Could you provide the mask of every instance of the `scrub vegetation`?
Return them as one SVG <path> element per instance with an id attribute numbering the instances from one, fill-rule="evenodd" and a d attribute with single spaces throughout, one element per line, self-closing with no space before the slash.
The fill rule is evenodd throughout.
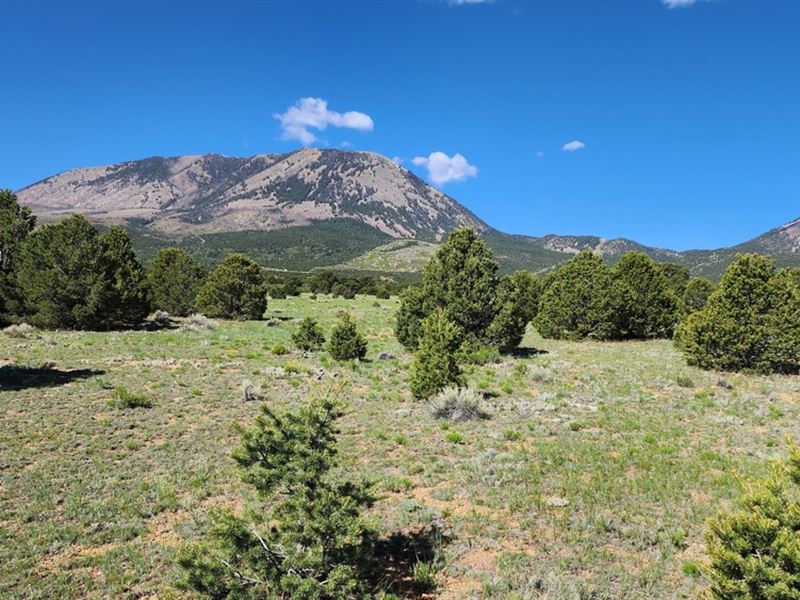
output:
<path id="1" fill-rule="evenodd" d="M 502 277 L 489 247 L 469 229 L 456 229 L 428 263 L 421 284 L 397 296 L 374 280 L 367 295 L 359 283 L 321 272 L 304 282 L 271 282 L 255 262 L 232 253 L 206 275 L 180 252 L 171 251 L 146 269 L 139 262 L 123 228 L 98 233 L 80 216 L 35 229 L 12 195 L 0 197 L 0 295 L 6 328 L 0 333 L 0 598 L 434 598 L 632 599 L 705 597 L 723 600 L 798 597 L 798 450 L 794 442 L 800 410 L 800 286 L 797 272 L 779 271 L 763 256 L 741 255 L 716 287 L 632 252 L 611 268 L 586 251 L 544 279 L 523 271 Z M 199 291 L 194 301 L 167 275 L 177 267 Z M 174 302 L 182 316 L 164 313 L 163 302 Z"/>

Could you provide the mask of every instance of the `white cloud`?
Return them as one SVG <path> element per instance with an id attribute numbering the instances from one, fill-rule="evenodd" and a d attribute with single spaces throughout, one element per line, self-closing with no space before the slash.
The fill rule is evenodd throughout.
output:
<path id="1" fill-rule="evenodd" d="M 574 140 L 563 145 L 561 150 L 568 152 L 574 152 L 586 148 L 586 145 L 582 142 L 578 140 Z"/>
<path id="2" fill-rule="evenodd" d="M 462 155 L 457 153 L 451 157 L 441 151 L 432 152 L 428 157 L 415 157 L 412 161 L 414 165 L 427 167 L 429 179 L 436 185 L 442 185 L 449 182 L 453 182 L 462 181 L 468 178 L 477 176 L 478 169 L 473 165 L 469 164 L 466 158 Z"/>
<path id="3" fill-rule="evenodd" d="M 480 4 L 489 4 L 494 2 L 494 0 L 448 0 L 448 5 L 453 6 L 471 5 Z"/>
<path id="4" fill-rule="evenodd" d="M 545 156 L 545 152 L 543 151 L 537 151 L 536 153 L 536 157 L 538 158 L 542 158 Z"/>
<path id="5" fill-rule="evenodd" d="M 671 9 L 676 8 L 689 6 L 695 3 L 697 0 L 662 0 L 662 3 Z"/>
<path id="6" fill-rule="evenodd" d="M 281 138 L 287 140 L 297 140 L 306 145 L 313 143 L 317 139 L 310 129 L 325 130 L 328 126 L 355 129 L 361 131 L 371 131 L 374 126 L 372 118 L 363 112 L 352 111 L 341 113 L 329 110 L 327 101 L 319 98 L 301 98 L 295 105 L 290 107 L 284 113 L 272 115 L 281 123 L 282 133 Z"/>

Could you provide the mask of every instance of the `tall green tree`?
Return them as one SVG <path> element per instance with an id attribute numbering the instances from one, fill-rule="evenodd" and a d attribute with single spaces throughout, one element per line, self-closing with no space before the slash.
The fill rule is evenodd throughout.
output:
<path id="1" fill-rule="evenodd" d="M 677 346 L 682 349 L 689 363 L 704 368 L 736 371 L 749 370 L 765 373 L 797 373 L 800 369 L 800 291 L 792 280 L 791 274 L 785 271 L 776 273 L 772 259 L 754 254 L 738 255 L 728 268 L 718 288 L 711 294 L 704 309 L 692 314 L 677 328 L 675 339 Z"/>
<path id="2" fill-rule="evenodd" d="M 502 278 L 498 287 L 497 302 L 499 309 L 490 326 L 487 334 L 493 345 L 497 347 L 501 352 L 508 352 L 519 346 L 523 338 L 528 324 L 536 317 L 542 286 L 541 281 L 528 271 L 521 270 Z"/>
<path id="3" fill-rule="evenodd" d="M 20 312 L 22 300 L 17 286 L 16 269 L 22 244 L 33 229 L 36 221 L 29 207 L 20 205 L 16 196 L 10 189 L 0 190 L 0 324 L 7 324 L 11 317 L 11 313 Z"/>
<path id="4" fill-rule="evenodd" d="M 209 317 L 213 317 L 244 320 L 248 319 L 255 320 L 261 319 L 267 307 L 267 291 L 264 278 L 258 265 L 242 254 L 231 253 L 208 275 L 198 292 L 196 303 L 197 311 Z"/>
<path id="5" fill-rule="evenodd" d="M 605 264 L 600 256 L 586 249 L 574 257 L 549 278 L 540 299 L 538 314 L 533 323 L 543 337 L 557 339 L 581 339 L 586 338 L 609 339 L 617 328 L 613 325 L 612 307 L 609 301 L 612 283 L 610 270 Z"/>
<path id="6" fill-rule="evenodd" d="M 243 481 L 257 490 L 259 505 L 245 518 L 226 509 L 214 513 L 208 541 L 183 548 L 177 557 L 184 574 L 180 585 L 205 597 L 235 599 L 356 600 L 374 597 L 367 582 L 374 569 L 373 555 L 375 535 L 362 514 L 374 501 L 369 483 L 343 479 L 335 476 L 339 463 L 337 452 L 338 420 L 343 414 L 342 406 L 331 397 L 321 397 L 292 412 L 278 412 L 265 405 L 253 428 L 241 430 L 242 443 L 233 455 L 241 470 Z"/>
<path id="7" fill-rule="evenodd" d="M 203 269 L 195 259 L 184 250 L 177 248 L 162 248 L 147 266 L 147 279 L 150 286 L 153 308 L 166 311 L 171 315 L 180 316 L 186 316 L 193 312 L 198 292 L 203 280 L 204 274 Z"/>
<path id="8" fill-rule="evenodd" d="M 610 301 L 613 307 L 611 314 L 613 326 L 609 332 L 609 337 L 625 339 L 671 338 L 675 324 L 678 301 L 676 294 L 671 288 L 662 268 L 644 253 L 632 252 L 625 254 L 611 271 L 612 285 L 609 289 Z"/>
<path id="9" fill-rule="evenodd" d="M 456 354 L 461 342 L 462 336 L 457 325 L 450 321 L 443 309 L 438 308 L 422 322 L 422 333 L 412 366 L 410 385 L 412 395 L 419 400 L 429 398 L 448 386 L 461 386 L 464 382 L 461 370 L 456 360 Z"/>
<path id="10" fill-rule="evenodd" d="M 421 330 L 418 323 L 438 308 L 444 310 L 448 320 L 455 324 L 464 335 L 477 340 L 486 341 L 488 329 L 499 309 L 497 302 L 498 266 L 488 246 L 472 228 L 464 227 L 452 231 L 445 242 L 426 266 L 423 273 L 423 284 L 420 292 L 408 292 L 401 300 L 401 307 L 398 313 L 396 333 L 403 344 L 410 349 L 415 348 Z"/>
<path id="11" fill-rule="evenodd" d="M 426 299 L 431 305 L 430 313 L 437 308 L 442 308 L 447 318 L 466 334 L 471 334 L 478 338 L 482 338 L 497 312 L 496 296 L 499 279 L 497 273 L 499 267 L 493 256 L 490 248 L 477 234 L 474 229 L 465 227 L 454 230 L 425 268 L 423 276 L 423 291 Z"/>
<path id="12" fill-rule="evenodd" d="M 135 254 L 128 232 L 123 227 L 115 226 L 98 236 L 97 274 L 97 280 L 90 296 L 90 304 L 98 307 L 96 314 L 94 327 L 103 329 L 133 325 L 145 318 L 150 311 L 150 295 L 145 272 Z"/>
<path id="13" fill-rule="evenodd" d="M 31 234 L 22 245 L 19 261 L 17 281 L 25 302 L 25 311 L 32 322 L 41 327 L 87 329 L 105 329 L 132 325 L 142 320 L 149 311 L 148 295 L 144 273 L 133 252 L 127 232 L 116 226 L 100 236 L 84 216 L 74 215 L 58 223 L 45 226 Z"/>

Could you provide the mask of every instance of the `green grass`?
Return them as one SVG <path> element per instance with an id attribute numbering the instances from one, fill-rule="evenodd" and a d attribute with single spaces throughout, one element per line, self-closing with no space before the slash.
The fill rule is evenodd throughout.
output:
<path id="1" fill-rule="evenodd" d="M 342 268 L 354 270 L 363 270 L 383 272 L 421 272 L 436 252 L 439 246 L 433 243 L 408 239 L 406 240 L 395 240 L 370 250 L 363 254 L 343 264 Z"/>
<path id="2" fill-rule="evenodd" d="M 45 332 L 26 338 L 0 337 L 0 473 L 0 598 L 82 598 L 187 597 L 174 589 L 176 547 L 199 537 L 209 510 L 225 505 L 239 511 L 254 498 L 238 477 L 229 453 L 237 441 L 236 424 L 248 424 L 259 410 L 255 402 L 242 402 L 242 381 L 250 380 L 271 404 L 292 406 L 333 387 L 350 403 L 342 423 L 341 450 L 346 465 L 355 474 L 374 478 L 383 494 L 373 513 L 385 533 L 418 531 L 436 522 L 448 533 L 435 564 L 410 575 L 421 590 L 434 580 L 444 598 L 574 598 L 579 592 L 599 598 L 689 598 L 702 587 L 703 522 L 738 494 L 737 474 L 755 474 L 769 458 L 782 455 L 783 437 L 797 432 L 800 379 L 710 373 L 687 367 L 669 342 L 577 343 L 541 340 L 530 330 L 523 344 L 545 352 L 465 367 L 469 384 L 489 394 L 483 405 L 491 417 L 443 428 L 426 403 L 412 401 L 406 381 L 411 358 L 397 343 L 391 329 L 396 300 L 304 298 L 271 301 L 268 315 L 282 322 L 273 328 L 262 322 L 222 322 L 214 329 L 198 331 L 171 330 L 99 333 Z M 350 310 L 371 343 L 367 362 L 337 365 L 325 352 L 297 353 L 289 339 L 298 319 L 313 315 L 328 334 L 341 309 Z M 119 410 L 107 404 L 117 387 L 152 401 L 152 408 Z M 376 360 L 380 352 L 394 354 L 399 360 Z M 273 354 L 280 344 L 290 352 Z"/>

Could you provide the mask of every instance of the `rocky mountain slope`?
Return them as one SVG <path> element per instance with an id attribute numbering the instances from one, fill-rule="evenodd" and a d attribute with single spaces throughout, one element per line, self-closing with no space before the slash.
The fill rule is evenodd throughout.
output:
<path id="1" fill-rule="evenodd" d="M 388 159 L 373 153 L 307 148 L 292 153 L 277 155 L 266 154 L 245 158 L 228 157 L 214 154 L 168 158 L 157 157 L 106 166 L 69 170 L 18 191 L 21 201 L 32 206 L 37 214 L 46 216 L 78 211 L 97 221 L 128 221 L 135 219 L 146 224 L 149 230 L 169 235 L 191 235 L 252 230 L 272 230 L 336 219 L 355 219 L 395 238 L 440 239 L 449 229 L 468 224 L 482 231 L 488 230 L 487 225 L 454 200 Z"/>

